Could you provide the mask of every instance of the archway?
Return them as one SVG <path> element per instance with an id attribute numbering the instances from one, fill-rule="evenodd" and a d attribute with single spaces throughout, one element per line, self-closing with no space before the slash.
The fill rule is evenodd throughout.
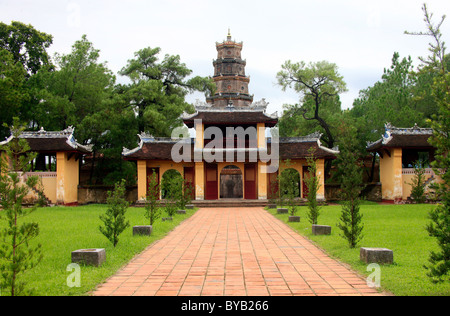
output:
<path id="1" fill-rule="evenodd" d="M 222 169 L 220 176 L 220 198 L 243 198 L 243 177 L 242 172 L 240 168 L 234 165 L 229 165 Z"/>
<path id="2" fill-rule="evenodd" d="M 286 169 L 281 172 L 280 181 L 280 194 L 284 197 L 291 195 L 295 198 L 297 198 L 301 197 L 301 185 L 300 176 L 299 172 L 295 169 L 291 168 L 287 169 Z"/>
<path id="3" fill-rule="evenodd" d="M 175 197 L 177 193 L 178 194 L 182 192 L 183 184 L 184 181 L 182 175 L 177 170 L 171 169 L 165 172 L 162 177 L 161 186 L 161 195 L 162 199 L 167 199 L 171 197 Z"/>

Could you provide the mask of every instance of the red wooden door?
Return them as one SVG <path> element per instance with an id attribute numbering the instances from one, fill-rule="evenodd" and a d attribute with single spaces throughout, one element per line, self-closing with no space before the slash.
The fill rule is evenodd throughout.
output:
<path id="1" fill-rule="evenodd" d="M 185 167 L 184 170 L 184 174 L 185 186 L 188 186 L 191 191 L 191 198 L 194 199 L 195 199 L 195 168 L 193 167 Z"/>
<path id="2" fill-rule="evenodd" d="M 159 176 L 159 168 L 147 168 L 147 194 L 148 194 L 150 182 L 150 177 L 153 175 L 153 171 L 156 175 L 157 183 L 158 187 L 160 183 L 159 182 L 160 177 Z M 158 192 L 157 197 L 158 201 L 160 199 L 160 195 Z"/>
<path id="3" fill-rule="evenodd" d="M 245 170 L 244 175 L 245 173 L 245 199 L 251 200 L 253 199 L 257 199 L 257 182 L 256 180 L 257 176 L 256 172 L 257 168 L 256 164 L 246 164 L 244 168 Z"/>
<path id="4" fill-rule="evenodd" d="M 215 164 L 206 164 L 205 169 L 205 200 L 217 200 L 218 198 L 218 172 L 217 165 Z"/>

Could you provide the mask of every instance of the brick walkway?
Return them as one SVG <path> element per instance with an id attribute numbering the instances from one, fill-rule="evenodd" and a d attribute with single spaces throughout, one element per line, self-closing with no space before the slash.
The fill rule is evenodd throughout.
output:
<path id="1" fill-rule="evenodd" d="M 339 262 L 330 258 L 306 239 L 299 235 L 283 223 L 261 208 L 203 208 L 180 225 L 165 238 L 153 244 L 94 292 L 93 295 L 111 296 L 223 296 L 314 295 L 378 295 L 377 291 L 368 287 L 365 280 Z"/>

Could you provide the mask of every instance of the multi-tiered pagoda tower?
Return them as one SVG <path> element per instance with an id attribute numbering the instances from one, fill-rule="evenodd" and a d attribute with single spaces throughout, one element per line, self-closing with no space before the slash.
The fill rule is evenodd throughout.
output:
<path id="1" fill-rule="evenodd" d="M 218 55 L 217 59 L 213 61 L 214 71 L 214 75 L 213 79 L 216 85 L 217 90 L 214 96 L 207 98 L 207 103 L 216 108 L 224 108 L 232 105 L 236 107 L 249 107 L 253 101 L 253 97 L 249 93 L 249 86 L 250 78 L 246 76 L 245 71 L 246 61 L 242 59 L 241 54 L 243 46 L 242 42 L 238 43 L 233 41 L 229 30 L 227 40 L 221 43 L 216 43 Z"/>

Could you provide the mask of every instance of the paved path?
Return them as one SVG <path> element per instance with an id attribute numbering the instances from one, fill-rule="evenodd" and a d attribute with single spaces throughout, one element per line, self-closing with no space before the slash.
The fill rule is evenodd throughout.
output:
<path id="1" fill-rule="evenodd" d="M 180 225 L 165 238 L 153 244 L 110 279 L 92 294 L 102 296 L 143 296 L 223 296 L 314 295 L 378 295 L 377 291 L 368 287 L 365 280 L 339 262 L 330 258 L 305 238 L 299 235 L 282 222 L 261 208 L 203 208 Z"/>

